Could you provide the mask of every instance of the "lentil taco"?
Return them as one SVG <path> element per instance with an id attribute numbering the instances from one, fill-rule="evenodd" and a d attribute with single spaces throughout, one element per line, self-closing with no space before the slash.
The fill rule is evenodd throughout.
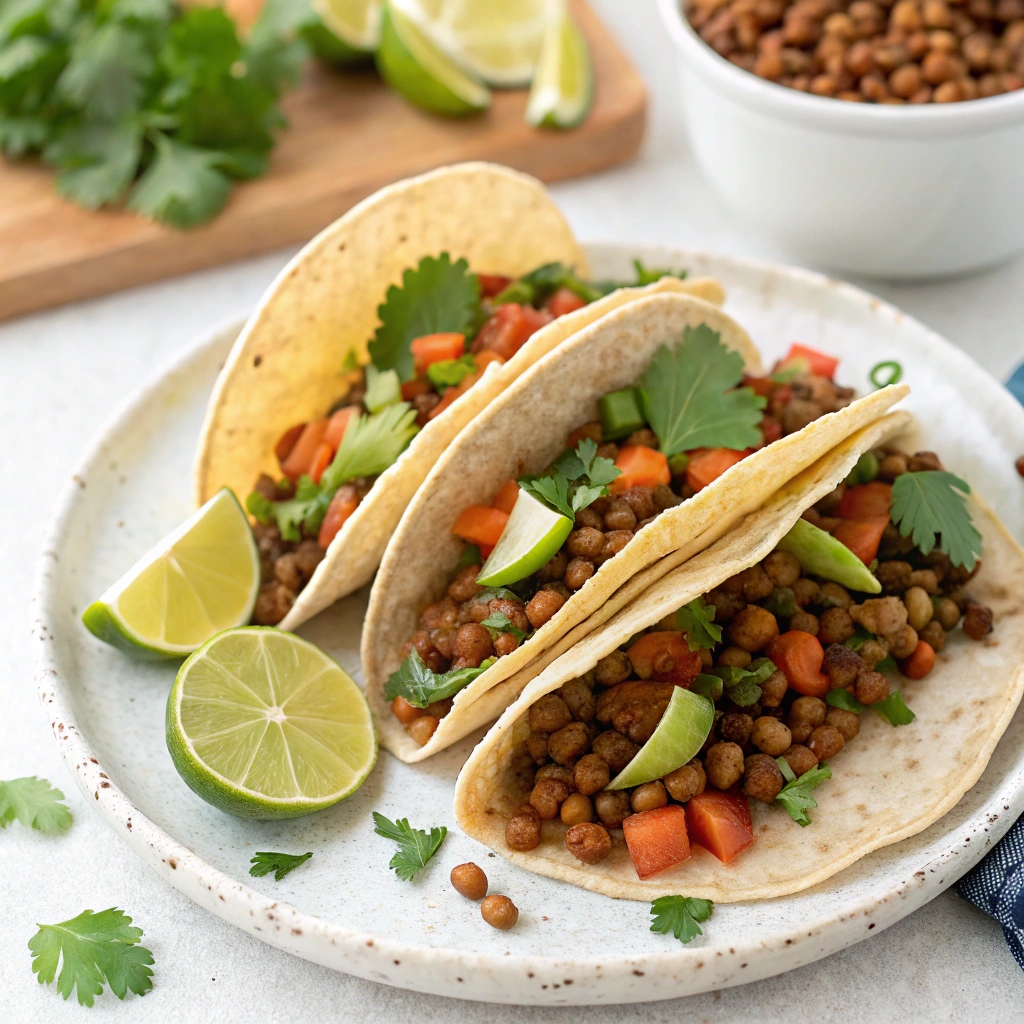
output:
<path id="1" fill-rule="evenodd" d="M 722 302 L 722 287 L 708 279 L 687 280 L 637 264 L 636 288 L 586 280 L 587 261 L 558 208 L 538 181 L 502 167 L 478 163 L 449 167 L 390 186 L 360 203 L 309 243 L 280 274 L 238 337 L 212 395 L 196 460 L 195 491 L 200 504 L 225 485 L 244 497 L 254 520 L 264 570 L 253 621 L 290 629 L 370 580 L 399 517 L 434 462 L 463 427 L 526 368 L 587 323 L 645 291 L 683 289 Z"/>
<path id="2" fill-rule="evenodd" d="M 603 607 L 635 574 L 656 563 L 661 575 L 713 542 L 786 482 L 859 428 L 884 414 L 908 389 L 897 384 L 860 399 L 832 380 L 838 361 L 799 345 L 772 376 L 763 376 L 758 352 L 742 328 L 720 310 L 689 295 L 655 295 L 636 300 L 581 330 L 522 376 L 443 455 L 405 515 L 387 550 L 370 598 L 361 649 L 367 692 L 383 744 L 403 760 L 421 760 L 495 718 L 518 696 L 549 648 Z"/>
<path id="3" fill-rule="evenodd" d="M 619 898 L 645 900 L 676 893 L 725 902 L 783 896 L 819 883 L 872 851 L 918 833 L 951 809 L 979 778 L 1024 692 L 1024 622 L 1015 598 L 1024 584 L 1024 554 L 993 514 L 928 451 L 909 456 L 888 444 L 907 424 L 906 414 L 896 412 L 860 430 L 791 482 L 723 538 L 666 576 L 538 675 L 474 750 L 457 781 L 454 810 L 463 831 L 525 868 Z"/>

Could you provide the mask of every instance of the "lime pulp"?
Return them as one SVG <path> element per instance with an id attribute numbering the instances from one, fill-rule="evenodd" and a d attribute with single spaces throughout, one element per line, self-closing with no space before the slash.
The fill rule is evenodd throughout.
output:
<path id="1" fill-rule="evenodd" d="M 347 59 L 374 51 L 380 43 L 381 27 L 382 0 L 312 0 L 311 5 L 327 30 L 341 45 L 330 49 L 325 47 L 325 55 L 330 55 L 330 59 Z"/>
<path id="2" fill-rule="evenodd" d="M 577 126 L 585 119 L 593 100 L 593 71 L 586 40 L 569 15 L 563 12 L 549 23 L 545 32 L 539 63 L 532 84 L 526 110 L 526 120 L 531 126 L 566 129 Z"/>

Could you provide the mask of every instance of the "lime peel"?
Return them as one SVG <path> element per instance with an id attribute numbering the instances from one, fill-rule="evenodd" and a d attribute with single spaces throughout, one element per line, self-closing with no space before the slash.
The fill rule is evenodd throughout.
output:
<path id="1" fill-rule="evenodd" d="M 564 13 L 551 20 L 545 33 L 538 65 L 530 92 L 526 110 L 526 120 L 533 127 L 569 129 L 578 126 L 586 117 L 593 103 L 594 77 L 588 46 L 582 33 L 569 16 Z"/>

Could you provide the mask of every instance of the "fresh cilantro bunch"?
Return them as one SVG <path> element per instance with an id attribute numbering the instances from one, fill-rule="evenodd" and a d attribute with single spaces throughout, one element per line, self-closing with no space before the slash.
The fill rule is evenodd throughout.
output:
<path id="1" fill-rule="evenodd" d="M 372 812 L 375 825 L 374 832 L 385 838 L 395 840 L 399 845 L 399 849 L 388 864 L 402 880 L 409 881 L 427 864 L 440 848 L 447 834 L 446 826 L 432 827 L 429 835 L 422 830 L 412 828 L 407 819 L 399 819 L 393 822 L 377 812 Z"/>
<path id="2" fill-rule="evenodd" d="M 425 665 L 418 652 L 414 650 L 402 663 L 398 670 L 391 674 L 385 688 L 385 697 L 389 702 L 400 696 L 415 707 L 426 708 L 429 704 L 452 697 L 493 664 L 494 658 L 485 659 L 479 667 L 468 667 L 437 674 Z"/>
<path id="3" fill-rule="evenodd" d="M 63 802 L 64 794 L 46 781 L 33 776 L 0 782 L 0 829 L 17 820 L 24 828 L 32 828 L 47 834 L 53 834 L 65 831 L 72 824 L 72 814 Z"/>
<path id="4" fill-rule="evenodd" d="M 808 811 L 818 805 L 812 794 L 812 790 L 831 777 L 831 771 L 827 764 L 822 763 L 808 771 L 798 778 L 783 756 L 775 759 L 787 783 L 776 797 L 795 822 L 804 827 L 812 823 Z"/>
<path id="5" fill-rule="evenodd" d="M 699 925 L 708 919 L 713 911 L 713 902 L 705 899 L 686 897 L 679 895 L 671 895 L 655 899 L 650 906 L 653 919 L 650 930 L 662 934 L 671 933 L 685 945 L 703 933 Z"/>
<path id="6" fill-rule="evenodd" d="M 597 444 L 590 438 L 585 438 L 578 445 L 575 451 L 568 450 L 562 454 L 547 474 L 523 476 L 518 482 L 522 488 L 567 517 L 574 520 L 576 513 L 608 493 L 608 485 L 622 473 L 610 459 L 596 456 Z"/>
<path id="7" fill-rule="evenodd" d="M 55 185 L 60 195 L 89 209 L 122 202 L 143 216 L 181 228 L 190 228 L 216 215 L 228 200 L 232 182 L 264 174 L 276 131 L 284 122 L 277 106 L 284 85 L 295 80 L 305 47 L 265 29 L 243 44 L 233 21 L 219 8 L 195 8 L 183 13 L 169 0 L 0 0 L 0 152 L 11 159 L 36 154 L 57 172 Z"/>

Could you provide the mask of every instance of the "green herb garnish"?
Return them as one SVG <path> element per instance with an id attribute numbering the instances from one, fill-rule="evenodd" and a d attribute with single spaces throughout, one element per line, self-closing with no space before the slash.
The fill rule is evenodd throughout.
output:
<path id="1" fill-rule="evenodd" d="M 312 857 L 312 852 L 308 852 L 302 855 L 294 855 L 277 852 L 257 852 L 250 862 L 249 874 L 254 877 L 260 877 L 274 872 L 275 881 L 280 881 L 289 873 Z"/>
<path id="2" fill-rule="evenodd" d="M 842 689 L 831 689 L 825 699 L 826 703 L 830 706 L 853 712 L 859 714 L 866 710 L 866 706 L 860 703 L 848 690 Z"/>
<path id="3" fill-rule="evenodd" d="M 492 302 L 495 306 L 511 302 L 541 306 L 554 292 L 563 287 L 568 289 L 588 303 L 594 301 L 602 296 L 601 290 L 578 277 L 572 269 L 559 262 L 545 264 L 522 276 L 493 298 Z"/>
<path id="4" fill-rule="evenodd" d="M 597 443 L 589 438 L 584 438 L 574 451 L 567 451 L 557 460 L 549 473 L 544 475 L 527 475 L 518 480 L 521 487 L 570 519 L 575 519 L 575 514 L 609 492 L 607 487 L 621 472 L 610 459 L 596 456 Z"/>
<path id="5" fill-rule="evenodd" d="M 902 379 L 903 369 L 900 363 L 896 361 L 882 361 L 873 366 L 868 375 L 871 383 L 877 389 L 896 384 Z"/>
<path id="6" fill-rule="evenodd" d="M 913 711 L 906 706 L 900 690 L 892 692 L 887 698 L 870 706 L 875 711 L 888 721 L 892 726 L 906 725 L 911 723 L 916 717 Z"/>
<path id="7" fill-rule="evenodd" d="M 448 387 L 460 385 L 464 379 L 476 371 L 476 364 L 473 356 L 467 353 L 455 360 L 445 360 L 433 363 L 427 368 L 427 377 L 435 386 L 442 395 Z"/>
<path id="8" fill-rule="evenodd" d="M 415 707 L 426 708 L 429 704 L 452 697 L 493 664 L 495 659 L 487 659 L 478 667 L 469 667 L 436 674 L 426 666 L 418 652 L 414 650 L 402 663 L 397 671 L 391 674 L 385 688 L 385 697 L 389 702 L 399 695 Z"/>
<path id="9" fill-rule="evenodd" d="M 735 705 L 744 707 L 752 705 L 760 699 L 762 693 L 761 684 L 777 671 L 775 665 L 769 658 L 763 657 L 752 661 L 749 667 L 745 669 L 734 666 L 720 666 L 708 670 L 708 674 L 719 677 L 723 680 L 727 695 Z"/>
<path id="10" fill-rule="evenodd" d="M 391 405 L 401 401 L 400 382 L 396 370 L 378 370 L 372 363 L 367 365 L 365 372 L 366 388 L 363 403 L 372 415 Z"/>
<path id="11" fill-rule="evenodd" d="M 981 552 L 982 538 L 970 519 L 965 496 L 971 493 L 969 485 L 954 474 L 943 471 L 904 472 L 894 480 L 892 491 L 891 520 L 899 527 L 902 537 L 912 536 L 913 543 L 926 556 L 938 543 L 939 549 L 947 555 L 954 564 L 972 571 Z"/>
<path id="12" fill-rule="evenodd" d="M 502 612 L 493 612 L 485 619 L 480 623 L 490 632 L 492 639 L 501 633 L 511 633 L 517 640 L 521 641 L 528 635 L 523 631 L 513 626 L 510 620 Z"/>
<path id="13" fill-rule="evenodd" d="M 700 673 L 696 678 L 691 687 L 692 690 L 710 699 L 713 703 L 718 701 L 721 697 L 724 691 L 724 683 L 721 677 L 704 673 Z"/>
<path id="14" fill-rule="evenodd" d="M 810 792 L 827 779 L 831 778 L 831 772 L 827 764 L 822 763 L 797 778 L 784 756 L 775 759 L 787 782 L 776 798 L 795 822 L 804 827 L 812 823 L 807 811 L 818 805 Z"/>
<path id="15" fill-rule="evenodd" d="M 408 881 L 424 868 L 441 846 L 447 834 L 446 826 L 432 827 L 429 835 L 422 830 L 412 828 L 407 819 L 399 819 L 393 822 L 377 812 L 372 812 L 375 825 L 374 832 L 399 844 L 399 850 L 394 855 L 389 863 L 389 867 L 394 870 L 400 879 Z"/>
<path id="16" fill-rule="evenodd" d="M 635 286 L 643 286 L 655 283 L 665 277 L 674 277 L 682 280 L 687 277 L 688 270 L 676 271 L 668 269 L 649 268 L 639 259 L 634 259 L 633 264 L 636 275 Z"/>
<path id="17" fill-rule="evenodd" d="M 651 913 L 654 919 L 650 931 L 662 934 L 671 933 L 684 944 L 703 934 L 699 924 L 705 922 L 713 913 L 713 901 L 704 899 L 673 895 L 656 898 L 651 905 Z"/>
<path id="18" fill-rule="evenodd" d="M 33 776 L 0 782 L 0 829 L 17 820 L 24 828 L 32 828 L 47 834 L 55 834 L 65 831 L 72 824 L 72 815 L 67 806 L 59 801 L 66 799 L 61 791 L 53 787 L 45 780 Z"/>
<path id="19" fill-rule="evenodd" d="M 691 651 L 702 649 L 711 649 L 722 640 L 722 627 L 714 623 L 717 608 L 712 604 L 706 603 L 699 597 L 677 610 L 675 617 L 679 629 L 686 634 L 687 643 Z"/>

